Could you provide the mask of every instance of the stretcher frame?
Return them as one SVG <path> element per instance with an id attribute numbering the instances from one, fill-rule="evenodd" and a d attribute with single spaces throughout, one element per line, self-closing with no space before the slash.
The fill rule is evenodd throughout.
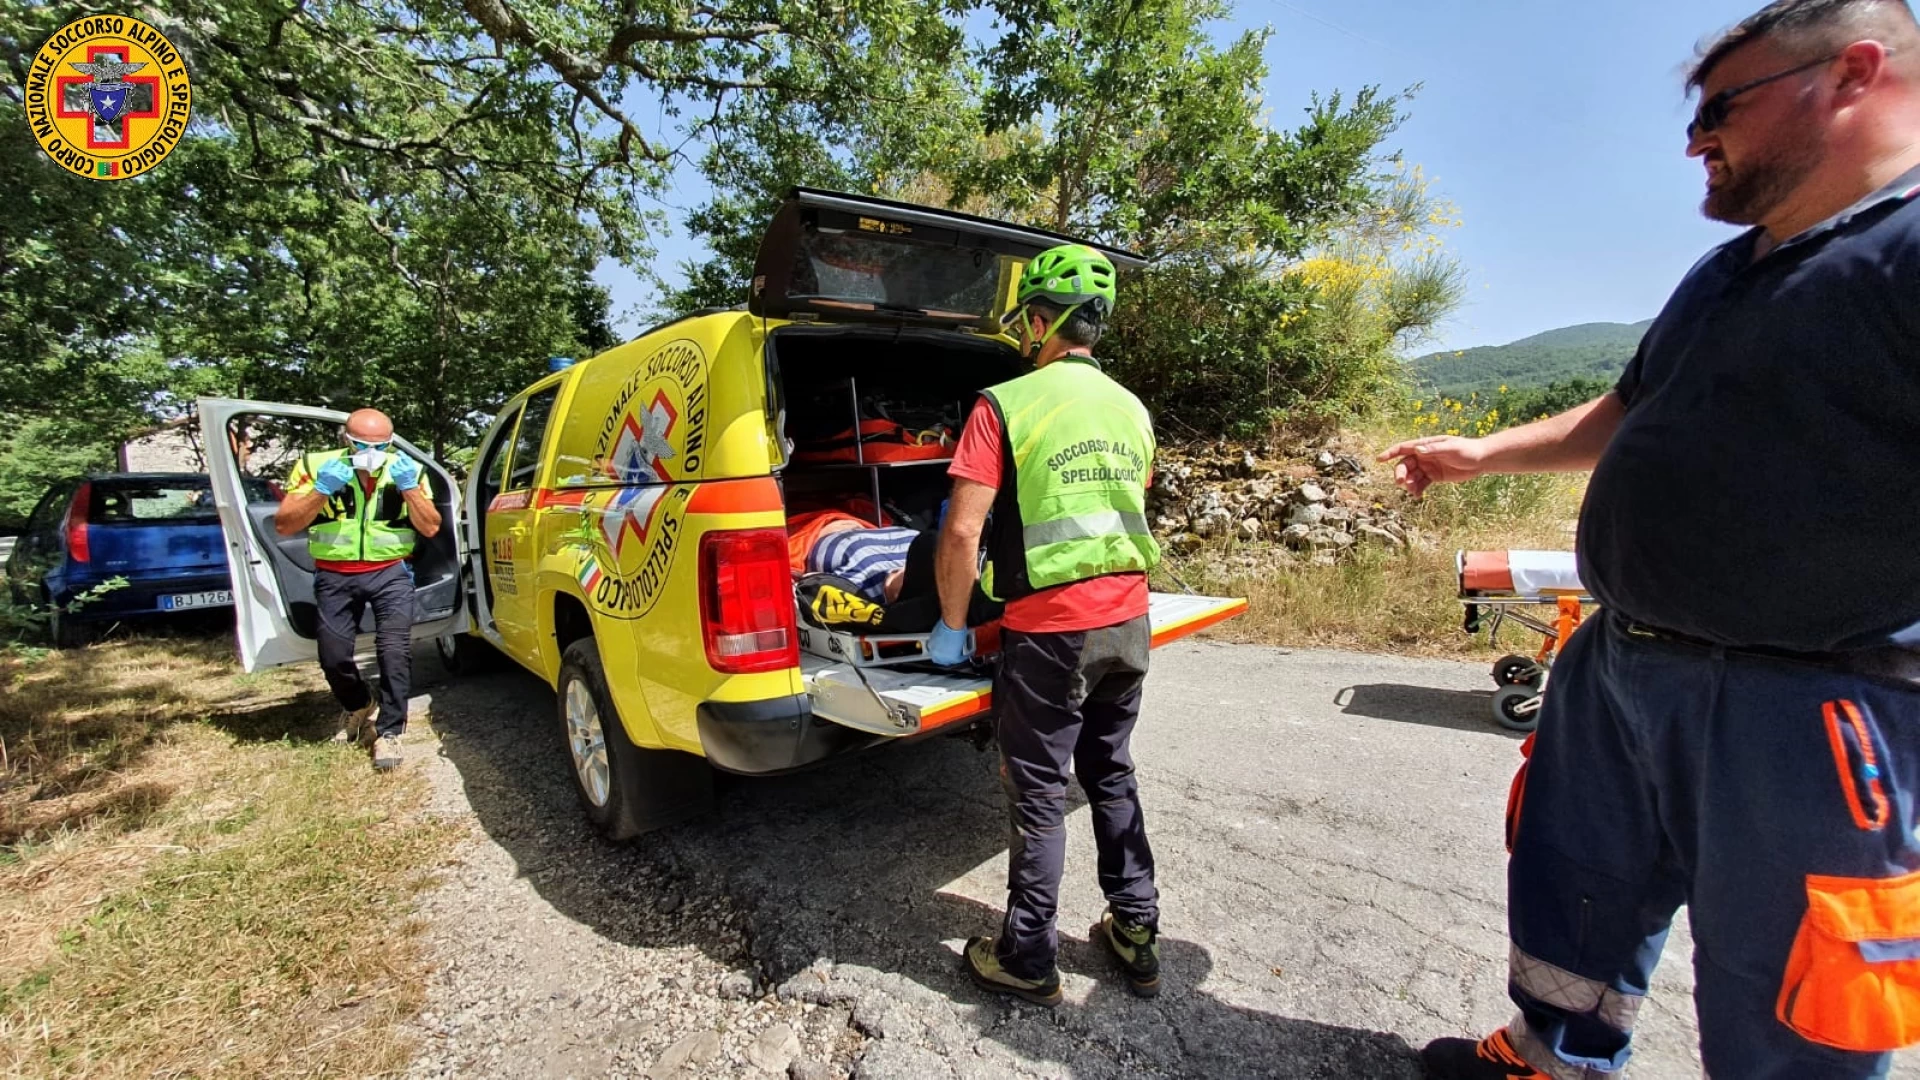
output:
<path id="1" fill-rule="evenodd" d="M 993 658 L 977 659 L 958 669 L 938 669 L 926 664 L 854 664 L 844 655 L 828 658 L 803 649 L 801 659 L 802 677 L 815 719 L 890 738 L 913 736 L 979 721 L 992 713 Z M 1246 599 L 1153 593 L 1150 600 L 1151 644 L 1155 649 L 1246 612 Z M 909 639 L 928 635 L 897 635 Z"/>
<path id="2" fill-rule="evenodd" d="M 1500 630 L 1509 620 L 1541 636 L 1541 644 L 1528 663 L 1528 657 L 1511 654 L 1496 662 L 1491 673 L 1498 687 L 1493 700 L 1494 718 L 1503 726 L 1516 731 L 1532 731 L 1536 725 L 1542 697 L 1553 661 L 1585 617 L 1585 606 L 1594 603 L 1593 597 L 1583 589 L 1544 589 L 1530 594 L 1516 591 L 1469 590 L 1464 587 L 1467 551 L 1456 552 L 1456 581 L 1462 583 L 1457 600 L 1464 608 L 1463 632 L 1476 635 L 1482 628 L 1483 609 L 1490 611 L 1490 622 L 1485 624 L 1490 644 L 1496 642 Z M 1533 609 L 1550 602 L 1556 609 L 1551 621 L 1534 613 Z"/>
<path id="3" fill-rule="evenodd" d="M 802 621 L 799 626 L 799 646 L 803 653 L 829 661 L 845 663 L 862 668 L 890 667 L 909 664 L 930 663 L 930 633 L 857 633 L 824 629 Z M 972 646 L 972 631 L 969 631 L 969 652 Z"/>

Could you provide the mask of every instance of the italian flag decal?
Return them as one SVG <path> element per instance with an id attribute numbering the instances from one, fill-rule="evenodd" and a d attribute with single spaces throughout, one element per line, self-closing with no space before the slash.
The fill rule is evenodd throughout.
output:
<path id="1" fill-rule="evenodd" d="M 577 578 L 585 589 L 590 593 L 604 576 L 594 556 L 588 555 L 577 572 Z"/>

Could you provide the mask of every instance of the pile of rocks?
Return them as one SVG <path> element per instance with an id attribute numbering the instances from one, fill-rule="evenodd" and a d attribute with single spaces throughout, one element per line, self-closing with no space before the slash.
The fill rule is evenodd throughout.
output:
<path id="1" fill-rule="evenodd" d="M 1275 454 L 1270 448 L 1218 443 L 1196 447 L 1160 449 L 1148 502 L 1149 518 L 1164 547 L 1175 554 L 1192 554 L 1214 545 L 1276 542 L 1291 550 L 1330 559 L 1366 543 L 1399 550 L 1420 542 L 1417 531 L 1404 522 L 1398 508 L 1404 499 L 1390 483 L 1369 471 L 1361 456 L 1332 443 L 1294 454 Z"/>

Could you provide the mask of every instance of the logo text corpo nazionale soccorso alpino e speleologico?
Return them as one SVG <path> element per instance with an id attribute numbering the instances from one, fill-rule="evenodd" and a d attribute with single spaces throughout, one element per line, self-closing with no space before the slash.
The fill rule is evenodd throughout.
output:
<path id="1" fill-rule="evenodd" d="M 104 14 L 82 17 L 60 28 L 41 47 L 28 71 L 25 86 L 26 116 L 36 139 L 50 158 L 75 175 L 101 180 L 117 180 L 147 172 L 160 163 L 185 135 L 191 110 L 191 90 L 183 55 L 159 30 L 133 17 Z"/>

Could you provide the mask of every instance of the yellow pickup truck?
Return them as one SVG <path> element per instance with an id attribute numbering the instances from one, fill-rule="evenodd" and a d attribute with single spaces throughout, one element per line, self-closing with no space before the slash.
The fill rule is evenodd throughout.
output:
<path id="1" fill-rule="evenodd" d="M 609 837 L 625 838 L 702 810 L 710 801 L 711 767 L 742 774 L 781 773 L 877 744 L 976 728 L 992 714 L 992 662 L 957 672 L 891 659 L 859 636 L 826 632 L 797 619 L 788 520 L 808 507 L 859 505 L 931 529 L 948 483 L 944 455 L 884 454 L 863 440 L 878 416 L 942 416 L 956 426 L 979 391 L 1023 371 L 1023 360 L 999 324 L 1025 259 L 1068 238 L 958 213 L 816 190 L 796 189 L 768 227 L 744 308 L 692 314 L 540 380 L 509 401 L 484 435 L 464 486 L 429 460 L 445 518 L 454 525 L 416 552 L 417 640 L 434 640 L 456 671 L 497 651 L 551 684 L 585 811 Z M 199 408 L 233 575 L 242 659 L 248 670 L 313 657 L 314 616 L 304 539 L 273 534 L 273 502 L 249 501 L 298 451 L 337 442 L 338 412 L 270 403 L 204 399 Z M 1244 600 L 1155 594 L 1152 609 L 1156 647 L 1242 612 Z M 1102 248 L 1121 268 L 1138 267 L 1136 257 Z"/>

